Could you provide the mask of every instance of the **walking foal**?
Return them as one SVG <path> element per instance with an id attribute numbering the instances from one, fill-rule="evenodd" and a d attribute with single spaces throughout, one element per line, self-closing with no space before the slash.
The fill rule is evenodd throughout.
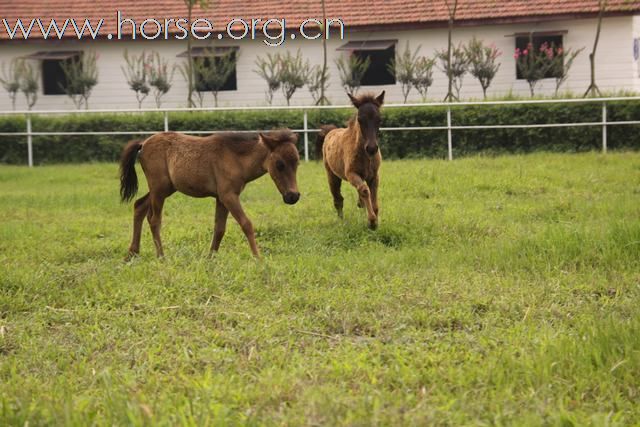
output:
<path id="1" fill-rule="evenodd" d="M 335 129 L 323 128 L 323 131 L 329 130 L 326 134 L 322 148 L 324 164 L 327 173 L 330 189 L 338 215 L 342 218 L 343 214 L 343 198 L 341 194 L 341 180 L 346 180 L 357 189 L 359 197 L 358 207 L 366 207 L 368 216 L 369 228 L 376 229 L 378 224 L 378 215 L 379 207 L 377 198 L 379 185 L 379 176 L 378 172 L 382 159 L 379 148 L 378 139 L 378 133 L 381 121 L 380 109 L 383 105 L 385 92 L 383 91 L 378 97 L 369 94 L 356 97 L 348 93 L 351 103 L 357 108 L 357 114 L 349 120 L 348 128 L 339 128 Z"/>
<path id="2" fill-rule="evenodd" d="M 133 237 L 129 250 L 129 257 L 139 253 L 142 222 L 146 216 L 150 226 L 158 257 L 164 256 L 160 233 L 164 200 L 177 191 L 193 197 L 216 197 L 215 226 L 210 252 L 217 252 L 225 232 L 227 219 L 229 212 L 240 225 L 255 257 L 260 257 L 252 224 L 242 209 L 239 197 L 246 184 L 260 177 L 268 172 L 286 204 L 295 204 L 300 196 L 297 187 L 296 173 L 299 162 L 299 156 L 296 144 L 298 136 L 287 129 L 266 134 L 249 134 L 225 133 L 202 137 L 190 136 L 174 132 L 157 133 L 144 141 L 131 141 L 124 148 L 120 162 L 121 182 L 120 194 L 123 202 L 132 200 L 139 188 L 135 168 L 136 159 L 138 157 L 147 180 L 149 192 L 134 203 Z"/>

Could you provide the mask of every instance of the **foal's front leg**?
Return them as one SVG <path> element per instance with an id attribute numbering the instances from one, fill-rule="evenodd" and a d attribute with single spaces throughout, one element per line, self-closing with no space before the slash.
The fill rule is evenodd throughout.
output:
<path id="1" fill-rule="evenodd" d="M 260 257 L 259 251 L 256 243 L 254 230 L 251 222 L 244 212 L 240 203 L 239 196 L 238 194 L 229 194 L 222 197 L 222 202 L 241 227 L 248 241 L 254 256 L 258 258 Z"/>
<path id="2" fill-rule="evenodd" d="M 211 253 L 219 251 L 220 244 L 225 233 L 226 227 L 226 222 L 228 217 L 229 211 L 221 201 L 217 197 L 216 203 L 214 234 L 210 251 Z"/>
<path id="3" fill-rule="evenodd" d="M 377 217 L 379 213 L 378 196 L 379 182 L 379 177 L 377 174 L 375 177 L 367 182 L 368 183 L 371 194 L 371 201 L 374 213 L 375 213 Z"/>
<path id="4" fill-rule="evenodd" d="M 363 203 L 367 210 L 369 224 L 369 228 L 375 230 L 377 227 L 377 216 L 373 208 L 371 200 L 371 193 L 369 188 L 366 182 L 356 173 L 352 172 L 347 172 L 346 177 L 350 183 L 352 185 L 357 189 L 360 199 Z"/>

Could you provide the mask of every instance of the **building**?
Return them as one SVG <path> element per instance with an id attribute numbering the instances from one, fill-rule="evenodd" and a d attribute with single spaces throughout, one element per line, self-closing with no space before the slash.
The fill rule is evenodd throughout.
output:
<path id="1" fill-rule="evenodd" d="M 188 16 L 183 0 L 165 0 L 126 2 L 122 0 L 108 2 L 27 0 L 20 2 L 0 1 L 0 64 L 8 64 L 13 58 L 27 58 L 41 71 L 42 80 L 36 109 L 75 109 L 74 103 L 60 91 L 65 79 L 59 64 L 83 52 L 93 51 L 98 54 L 99 80 L 89 100 L 90 108 L 137 108 L 135 93 L 129 89 L 123 71 L 125 50 L 131 54 L 156 51 L 173 65 L 185 61 L 187 43 L 178 20 Z M 529 93 L 527 82 L 518 78 L 513 52 L 532 36 L 536 45 L 548 41 L 567 49 L 586 49 L 577 57 L 562 89 L 580 94 L 586 90 L 590 78 L 588 54 L 593 44 L 596 31 L 598 0 L 459 0 L 453 36 L 454 43 L 465 42 L 475 37 L 500 49 L 500 68 L 488 92 L 489 96 Z M 322 41 L 303 38 L 299 28 L 304 21 L 303 33 L 310 38 L 318 34 L 318 23 L 323 17 L 320 1 L 293 0 L 287 3 L 271 0 L 253 1 L 214 1 L 211 9 L 194 8 L 192 22 L 199 18 L 196 34 L 204 40 L 193 39 L 194 56 L 205 47 L 213 47 L 222 52 L 232 50 L 237 56 L 236 68 L 219 96 L 219 106 L 247 106 L 266 105 L 264 80 L 255 73 L 257 57 L 270 53 L 299 50 L 313 64 L 322 64 Z M 408 42 L 413 50 L 420 46 L 420 55 L 433 56 L 436 50 L 446 48 L 448 12 L 445 0 L 326 0 L 326 17 L 335 20 L 327 41 L 330 86 L 327 95 L 333 104 L 343 104 L 346 100 L 335 61 L 339 56 L 351 53 L 370 56 L 373 64 L 365 77 L 362 90 L 387 91 L 387 102 L 402 102 L 401 87 L 387 71 L 388 63 Z M 597 53 L 596 71 L 598 84 L 602 91 L 640 91 L 640 0 L 609 0 Z M 186 107 L 187 86 L 182 74 L 175 72 L 172 89 L 163 99 L 163 107 Z M 442 100 L 447 90 L 447 78 L 441 70 L 435 70 L 433 86 L 429 90 L 429 100 Z M 462 99 L 482 98 L 481 86 L 471 75 L 464 78 L 461 94 Z M 292 97 L 291 105 L 307 105 L 313 102 L 307 88 L 301 88 Z M 102 18 L 103 22 L 94 38 L 87 30 L 79 41 L 74 26 L 81 30 L 87 18 L 95 29 Z M 277 21 L 270 22 L 270 40 L 262 34 L 261 24 L 269 19 L 286 20 L 285 34 L 281 32 Z M 536 93 L 553 94 L 555 79 L 542 80 Z M 0 110 L 12 109 L 9 97 L 0 96 Z M 60 38 L 50 25 L 53 18 L 60 28 L 68 23 Z M 156 104 L 150 95 L 143 101 L 143 107 L 153 108 Z M 279 91 L 274 98 L 274 106 L 286 103 Z M 25 31 L 32 30 L 26 40 L 21 28 L 15 26 L 19 18 Z M 204 106 L 213 106 L 213 96 L 207 92 Z M 24 98 L 19 94 L 16 109 L 25 108 Z M 409 96 L 409 101 L 421 101 L 415 89 Z M 344 25 L 344 39 L 340 37 L 340 20 Z M 245 21 L 248 27 L 247 35 L 241 39 Z M 203 31 L 211 23 L 214 32 Z M 46 41 L 42 34 L 51 29 Z M 266 41 L 280 46 L 268 47 Z M 225 31 L 230 22 L 232 32 Z"/>

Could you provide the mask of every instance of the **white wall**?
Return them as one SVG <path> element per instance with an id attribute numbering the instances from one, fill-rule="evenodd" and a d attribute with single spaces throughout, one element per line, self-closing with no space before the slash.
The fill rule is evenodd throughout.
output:
<path id="1" fill-rule="evenodd" d="M 473 36 L 496 45 L 503 53 L 499 60 L 502 64 L 489 92 L 489 96 L 499 96 L 511 92 L 526 95 L 530 92 L 526 81 L 515 80 L 514 38 L 506 36 L 519 32 L 568 30 L 563 39 L 565 48 L 586 48 L 575 61 L 568 80 L 562 88 L 581 94 L 589 85 L 589 67 L 588 54 L 593 43 L 596 25 L 596 19 L 577 20 L 455 28 L 454 42 L 466 42 Z M 160 51 L 163 56 L 173 62 L 180 61 L 175 55 L 186 50 L 185 41 L 105 41 L 86 42 L 5 42 L 0 45 L 0 62 L 7 62 L 13 58 L 43 50 L 63 49 L 96 50 L 99 54 L 99 81 L 90 98 L 90 108 L 137 108 L 137 103 L 133 92 L 128 89 L 122 70 L 124 48 L 133 53 L 154 50 Z M 604 20 L 597 58 L 597 82 L 602 91 L 640 88 L 639 65 L 632 60 L 632 33 L 640 38 L 640 16 L 612 17 Z M 256 57 L 280 49 L 300 50 L 314 64 L 321 64 L 322 58 L 321 41 L 298 40 L 286 40 L 281 48 L 269 48 L 260 40 L 216 41 L 215 45 L 240 45 L 240 53 L 237 71 L 238 91 L 219 93 L 220 106 L 253 106 L 266 104 L 264 95 L 265 83 L 254 73 Z M 352 40 L 398 39 L 397 49 L 403 50 L 407 39 L 413 48 L 422 45 L 421 53 L 431 56 L 435 50 L 446 47 L 447 29 L 443 28 L 386 32 L 352 32 L 347 37 Z M 346 97 L 339 83 L 338 72 L 333 61 L 342 54 L 335 49 L 346 42 L 333 37 L 328 44 L 331 85 L 327 95 L 334 104 L 346 104 Z M 178 107 L 186 105 L 186 85 L 180 73 L 176 71 L 173 88 L 164 98 L 163 106 Z M 65 95 L 41 95 L 35 109 L 50 109 L 75 108 Z M 429 94 L 429 100 L 441 100 L 446 93 L 447 79 L 441 71 L 435 70 L 434 83 Z M 468 74 L 464 79 L 461 98 L 482 98 L 480 84 Z M 375 87 L 366 87 L 362 89 L 377 92 L 387 90 L 387 102 L 402 102 L 400 85 Z M 304 87 L 293 96 L 292 104 L 311 104 L 311 97 Z M 554 79 L 547 79 L 538 86 L 537 93 L 553 93 Z M 0 99 L 0 110 L 11 109 L 8 96 L 2 95 Z M 151 109 L 156 105 L 150 95 L 142 105 Z M 273 104 L 285 104 L 284 97 L 278 93 Z M 205 103 L 208 107 L 213 105 L 213 95 L 207 94 Z M 414 89 L 409 100 L 419 101 L 419 96 Z M 24 108 L 24 99 L 20 94 L 17 108 Z M 201 41 L 194 45 L 207 45 Z"/>

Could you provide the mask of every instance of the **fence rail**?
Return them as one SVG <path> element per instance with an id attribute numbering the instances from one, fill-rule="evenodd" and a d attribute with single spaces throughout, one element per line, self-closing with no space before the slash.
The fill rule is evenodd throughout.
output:
<path id="1" fill-rule="evenodd" d="M 608 98 L 552 99 L 508 101 L 481 101 L 396 104 L 385 105 L 385 108 L 430 107 L 446 108 L 447 114 L 446 126 L 384 127 L 380 131 L 447 131 L 448 159 L 453 161 L 453 130 L 548 128 L 602 126 L 602 152 L 607 153 L 607 126 L 640 125 L 640 120 L 622 121 L 607 121 L 607 103 L 626 101 L 640 102 L 640 97 L 610 97 Z M 308 112 L 326 109 L 352 109 L 351 105 L 341 105 L 337 106 L 274 106 L 244 107 L 184 108 L 134 109 L 57 110 L 44 110 L 0 111 L 0 115 L 26 115 L 26 132 L 0 132 L 0 136 L 23 136 L 27 137 L 28 157 L 28 166 L 33 167 L 33 136 L 119 135 L 149 135 L 159 132 L 172 130 L 169 125 L 169 114 L 177 112 L 200 112 L 262 110 L 272 111 L 285 110 L 301 111 L 303 115 L 303 129 L 291 129 L 304 135 L 304 160 L 309 161 L 309 135 L 320 130 L 308 128 Z M 494 106 L 556 104 L 593 104 L 598 103 L 602 105 L 602 120 L 597 122 L 548 123 L 528 124 L 466 125 L 452 125 L 453 108 L 468 106 Z M 156 131 L 112 131 L 78 132 L 33 132 L 32 127 L 32 115 L 96 114 L 115 113 L 150 113 L 163 113 L 163 129 Z M 183 133 L 196 134 L 207 134 L 218 133 L 223 131 L 193 131 L 172 129 Z M 270 130 L 231 130 L 231 132 L 267 132 Z"/>

